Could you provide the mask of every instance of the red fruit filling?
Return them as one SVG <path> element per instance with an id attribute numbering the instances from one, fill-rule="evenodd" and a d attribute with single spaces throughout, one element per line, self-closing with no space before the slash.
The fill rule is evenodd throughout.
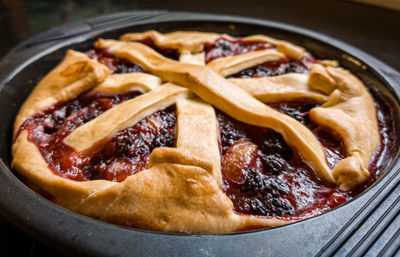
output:
<path id="1" fill-rule="evenodd" d="M 210 62 L 215 59 L 243 54 L 260 50 L 270 49 L 274 49 L 277 47 L 271 43 L 255 42 L 246 42 L 239 38 L 232 39 L 222 38 L 224 37 L 218 39 L 212 44 L 207 45 L 204 47 L 206 63 Z"/>
<path id="2" fill-rule="evenodd" d="M 133 126 L 116 133 L 107 143 L 101 145 L 102 149 L 93 155 L 94 150 L 90 148 L 91 156 L 90 162 L 81 167 L 84 174 L 90 174 L 89 179 L 105 179 L 118 182 L 122 181 L 128 176 L 134 174 L 147 168 L 150 154 L 155 147 L 174 147 L 176 134 L 176 113 L 175 106 L 172 106 L 148 116 Z M 98 149 L 98 146 L 93 147 Z"/>
<path id="3" fill-rule="evenodd" d="M 176 114 L 175 107 L 172 106 L 148 116 L 133 126 L 117 133 L 110 139 L 82 152 L 76 152 L 70 147 L 64 144 L 63 139 L 79 126 L 93 119 L 109 109 L 125 101 L 140 95 L 139 91 L 121 95 L 106 95 L 98 94 L 92 95 L 85 93 L 73 100 L 64 103 L 60 103 L 29 119 L 21 126 L 20 131 L 27 129 L 29 133 L 28 140 L 36 144 L 53 172 L 63 177 L 79 181 L 98 179 L 105 179 L 118 182 L 123 181 L 126 177 L 146 168 L 151 151 L 156 147 L 165 146 L 173 146 L 175 142 L 175 132 Z M 143 72 L 143 68 L 124 59 L 116 58 L 105 49 L 95 49 L 87 52 L 88 56 L 106 65 L 112 73 Z"/>
<path id="4" fill-rule="evenodd" d="M 331 168 L 333 168 L 337 162 L 345 157 L 345 149 L 343 145 L 339 136 L 335 135 L 333 131 L 327 131 L 322 129 L 314 124 L 310 121 L 308 113 L 312 108 L 316 106 L 315 104 L 303 102 L 281 102 L 279 103 L 269 103 L 268 105 L 272 108 L 280 112 L 290 116 L 297 120 L 307 127 L 316 135 L 323 147 L 328 165 Z"/>
<path id="5" fill-rule="evenodd" d="M 154 50 L 158 52 L 160 54 L 168 58 L 175 60 L 179 60 L 180 52 L 174 49 L 158 47 L 153 41 L 151 38 L 147 38 L 147 39 L 140 41 L 138 41 L 150 47 Z"/>
<path id="6" fill-rule="evenodd" d="M 345 192 L 338 190 L 336 186 L 327 184 L 320 180 L 315 173 L 302 159 L 300 155 L 287 145 L 281 135 L 270 129 L 249 125 L 236 120 L 219 111 L 217 113 L 221 138 L 223 189 L 233 202 L 235 211 L 239 213 L 268 216 L 294 218 L 302 218 L 316 215 L 336 207 L 353 198 L 374 182 L 381 170 L 385 168 L 390 157 L 389 153 L 392 145 L 389 139 L 393 136 L 392 121 L 388 107 L 384 102 L 379 102 L 378 108 L 378 120 L 380 128 L 381 142 L 370 164 L 369 170 L 371 174 L 369 180 L 351 191 Z M 333 168 L 337 162 L 345 157 L 345 149 L 341 140 L 332 133 L 323 130 L 309 121 L 308 111 L 316 105 L 308 103 L 295 102 L 287 103 L 282 102 L 267 104 L 272 108 L 294 118 L 309 128 L 315 135 L 323 147 L 329 167 Z"/>
<path id="7" fill-rule="evenodd" d="M 128 60 L 122 58 L 118 58 L 114 56 L 106 49 L 95 48 L 88 51 L 86 53 L 90 58 L 95 59 L 96 59 L 101 63 L 107 66 L 110 70 L 111 74 L 116 73 L 123 73 L 140 72 L 144 72 L 144 69 L 140 65 L 132 63 Z"/>
<path id="8" fill-rule="evenodd" d="M 314 62 L 318 61 L 311 57 L 304 57 L 300 60 L 295 60 L 288 58 L 284 58 L 278 61 L 267 62 L 241 71 L 235 74 L 228 76 L 228 78 L 256 78 L 260 77 L 281 75 L 294 72 L 299 73 L 308 73 L 309 69 Z M 222 57 L 234 56 L 255 51 L 269 49 L 276 49 L 275 45 L 269 43 L 255 42 L 246 42 L 239 38 L 234 39 L 220 38 L 212 44 L 205 46 L 206 63 Z"/>
<path id="9" fill-rule="evenodd" d="M 315 175 L 312 169 L 303 162 L 301 157 L 288 146 L 281 135 L 270 129 L 245 124 L 233 119 L 222 112 L 218 112 L 218 118 L 221 136 L 222 158 L 222 168 L 224 183 L 223 188 L 234 204 L 235 211 L 247 214 L 271 216 L 299 216 L 306 212 L 314 209 L 314 205 L 326 201 L 329 196 L 336 191 L 334 185 L 324 185 Z M 312 104 L 290 103 L 273 103 L 272 108 L 291 116 L 306 125 L 312 126 L 307 117 L 308 110 L 312 108 Z M 332 149 L 332 152 L 337 153 L 335 160 L 340 160 L 344 156 L 340 141 L 338 148 Z M 338 141 L 330 136 L 323 139 L 330 143 L 323 146 L 328 149 L 332 145 L 336 145 Z M 246 146 L 247 151 L 243 151 L 241 146 Z M 232 165 L 238 171 L 232 172 Z"/>
<path id="10" fill-rule="evenodd" d="M 256 78 L 270 76 L 274 76 L 281 75 L 289 73 L 308 73 L 311 66 L 315 61 L 307 57 L 304 57 L 300 60 L 295 60 L 287 58 L 284 58 L 278 61 L 273 61 L 264 63 L 257 66 L 246 69 L 239 72 L 235 74 L 229 76 L 226 78 Z"/>
<path id="11" fill-rule="evenodd" d="M 88 174 L 83 174 L 79 168 L 77 163 L 82 162 L 81 155 L 63 143 L 63 139 L 79 126 L 93 119 L 109 109 L 124 101 L 137 96 L 139 92 L 133 92 L 128 94 L 111 96 L 101 95 L 90 95 L 84 94 L 73 100 L 55 105 L 44 112 L 38 114 L 29 119 L 21 126 L 21 130 L 27 129 L 29 133 L 28 140 L 36 144 L 52 170 L 63 177 L 75 180 L 88 180 Z"/>
<path id="12" fill-rule="evenodd" d="M 69 102 L 57 105 L 42 113 L 36 115 L 25 122 L 21 128 L 29 131 L 28 140 L 35 143 L 53 171 L 63 177 L 79 181 L 102 179 L 121 182 L 128 176 L 143 170 L 147 167 L 150 153 L 154 148 L 162 146 L 172 147 L 175 143 L 175 132 L 176 114 L 174 105 L 148 116 L 136 124 L 117 133 L 110 139 L 82 152 L 76 152 L 70 147 L 63 143 L 63 139 L 79 126 L 91 120 L 107 110 L 122 102 L 138 95 L 138 93 L 130 93 L 130 94 L 110 96 L 91 96 L 83 95 Z"/>

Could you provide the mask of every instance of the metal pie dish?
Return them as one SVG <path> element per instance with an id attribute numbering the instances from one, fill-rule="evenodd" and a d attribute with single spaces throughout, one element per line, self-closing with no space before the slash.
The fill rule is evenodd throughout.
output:
<path id="1" fill-rule="evenodd" d="M 21 44 L 11 51 L 0 63 L 0 119 L 2 125 L 0 129 L 0 212 L 15 225 L 39 240 L 67 254 L 97 256 L 264 256 L 288 256 L 295 252 L 301 255 L 325 254 L 336 250 L 335 245 L 341 245 L 346 239 L 346 229 L 350 230 L 359 224 L 355 217 L 363 217 L 374 211 L 380 199 L 386 200 L 385 192 L 395 187 L 399 177 L 400 105 L 400 74 L 381 62 L 353 47 L 326 36 L 294 26 L 269 21 L 229 16 L 186 13 L 175 13 L 159 11 L 134 12 L 118 13 L 64 26 L 47 31 Z M 67 49 L 82 51 L 88 50 L 98 38 L 117 38 L 124 33 L 144 31 L 154 29 L 164 33 L 179 30 L 192 30 L 225 33 L 235 36 L 262 34 L 289 41 L 304 47 L 317 58 L 338 60 L 341 66 L 349 70 L 364 82 L 373 94 L 391 103 L 391 113 L 394 123 L 394 134 L 391 158 L 383 175 L 369 188 L 351 201 L 321 215 L 284 226 L 255 231 L 218 235 L 189 235 L 152 232 L 113 225 L 71 212 L 56 205 L 29 189 L 10 168 L 11 158 L 12 128 L 15 117 L 20 107 L 36 84 L 62 59 Z"/>

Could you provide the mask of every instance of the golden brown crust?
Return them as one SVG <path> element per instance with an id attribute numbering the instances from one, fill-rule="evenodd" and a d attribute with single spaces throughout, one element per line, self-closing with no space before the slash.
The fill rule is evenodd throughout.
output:
<path id="1" fill-rule="evenodd" d="M 94 94 L 98 93 L 105 94 L 116 94 L 116 93 L 120 94 L 137 91 L 143 93 L 150 91 L 156 88 L 161 85 L 161 80 L 157 77 L 149 74 L 143 73 L 137 73 L 115 74 L 108 76 L 105 80 L 90 91 L 89 94 Z"/>
<path id="2" fill-rule="evenodd" d="M 342 190 L 348 190 L 367 179 L 370 175 L 368 169 L 370 160 L 380 141 L 376 112 L 372 98 L 367 90 L 360 80 L 350 73 L 341 68 L 325 67 L 325 72 L 316 74 L 311 71 L 311 77 L 315 74 L 316 76 L 324 76 L 327 84 L 335 84 L 335 89 L 326 103 L 320 107 L 310 110 L 310 117 L 313 122 L 321 126 L 329 128 L 341 136 L 346 149 L 347 157 L 336 164 L 332 171 L 332 174 Z M 320 65 L 315 64 L 320 70 Z"/>
<path id="3" fill-rule="evenodd" d="M 11 164 L 12 168 L 20 172 L 28 180 L 53 196 L 58 204 L 70 209 L 82 200 L 86 198 L 93 193 L 113 185 L 116 183 L 104 180 L 96 180 L 84 182 L 75 181 L 63 178 L 55 174 L 50 170 L 47 162 L 45 161 L 36 145 L 28 140 L 28 132 L 25 130 L 20 133 L 12 147 L 13 160 Z"/>
<path id="4" fill-rule="evenodd" d="M 149 39 L 157 46 L 161 48 L 168 48 L 178 50 L 181 54 L 194 53 L 202 51 L 205 44 L 212 44 L 216 40 L 221 37 L 232 39 L 232 37 L 226 34 L 208 33 L 192 31 L 180 31 L 163 34 L 153 30 L 152 30 L 141 33 L 128 33 L 121 36 L 120 40 L 131 41 L 137 41 L 142 42 L 147 39 Z M 289 42 L 262 35 L 255 35 L 242 38 L 242 41 L 247 42 L 263 42 L 272 44 L 276 46 L 278 51 L 283 53 L 289 57 L 298 60 L 309 55 L 304 48 L 295 45 Z"/>
<path id="5" fill-rule="evenodd" d="M 264 218 L 253 216 L 235 214 L 230 200 L 220 189 L 212 175 L 211 165 L 186 152 L 179 149 L 167 148 L 156 148 L 151 155 L 151 161 L 148 169 L 128 178 L 119 184 L 92 195 L 76 206 L 76 210 L 86 215 L 119 224 L 128 225 L 141 228 L 163 231 L 189 231 L 193 233 L 222 233 L 240 230 L 250 226 L 274 226 L 290 223 L 287 221 L 269 217 Z M 104 210 L 99 213 L 99 209 Z"/>
<path id="6" fill-rule="evenodd" d="M 181 53 L 180 62 L 167 59 L 141 43 L 110 40 L 98 40 L 97 47 L 106 48 L 113 54 L 139 64 L 154 75 L 138 73 L 110 75 L 107 67 L 81 53 L 69 51 L 65 59 L 42 80 L 22 107 L 16 119 L 14 134 L 26 119 L 60 101 L 67 101 L 92 88 L 89 94 L 140 91 L 143 95 L 120 104 L 73 131 L 64 141 L 78 151 L 82 151 L 110 137 L 116 132 L 134 124 L 147 115 L 176 103 L 177 107 L 177 148 L 155 148 L 151 154 L 147 170 L 138 173 L 119 183 L 102 180 L 79 182 L 66 179 L 52 172 L 36 146 L 28 140 L 28 131 L 21 131 L 12 147 L 13 159 L 12 166 L 33 184 L 52 195 L 58 204 L 79 213 L 110 222 L 142 228 L 163 231 L 202 233 L 223 233 L 241 230 L 251 227 L 266 227 L 286 224 L 291 221 L 275 218 L 236 214 L 233 210 L 233 202 L 221 191 L 221 173 L 217 123 L 212 105 L 238 120 L 246 123 L 270 128 L 282 134 L 287 143 L 298 151 L 305 161 L 312 166 L 319 177 L 329 182 L 338 184 L 343 190 L 349 190 L 369 177 L 368 164 L 379 142 L 378 126 L 373 101 L 364 85 L 353 75 L 330 62 L 313 65 L 309 74 L 293 74 L 255 79 L 225 79 L 224 76 L 269 60 L 279 59 L 285 55 L 299 60 L 308 54 L 304 49 L 287 42 L 259 35 L 243 38 L 244 41 L 268 42 L 277 46 L 277 50 L 265 50 L 237 56 L 217 59 L 205 66 L 204 55 L 201 51 L 205 43 L 213 43 L 221 34 L 192 32 L 176 32 L 163 35 L 154 31 L 123 35 L 122 40 L 140 41 L 150 38 L 157 46 L 176 49 Z M 310 111 L 310 117 L 315 124 L 329 128 L 342 137 L 348 155 L 332 169 L 328 168 L 321 146 L 313 134 L 299 122 L 268 107 L 260 101 L 288 101 L 306 99 L 323 104 Z"/>
<path id="7" fill-rule="evenodd" d="M 292 101 L 308 99 L 317 103 L 324 103 L 328 98 L 328 96 L 316 90 L 313 90 L 310 86 L 309 79 L 309 75 L 305 74 L 292 73 L 278 76 L 257 78 L 243 79 L 229 79 L 229 81 L 245 90 L 257 99 L 263 102 Z"/>
<path id="8" fill-rule="evenodd" d="M 178 50 L 180 53 L 189 52 L 198 52 L 203 50 L 203 46 L 207 43 L 211 44 L 222 35 L 215 33 L 193 32 L 180 31 L 164 34 L 158 32 L 153 30 L 142 33 L 129 33 L 121 36 L 121 40 L 132 41 L 143 41 L 149 39 L 157 46 L 161 48 L 169 48 Z"/>
<path id="9" fill-rule="evenodd" d="M 266 62 L 273 61 L 278 61 L 286 56 L 276 51 L 268 49 L 269 50 L 263 50 L 257 51 L 235 56 L 229 57 L 225 57 L 216 59 L 208 63 L 207 66 L 211 68 L 218 73 L 225 77 L 229 75 L 234 74 L 240 71 Z"/>
<path id="10" fill-rule="evenodd" d="M 218 140 L 219 135 L 217 122 L 215 112 L 213 107 L 200 99 L 183 99 L 177 102 L 177 114 L 178 118 L 177 125 L 177 141 L 176 145 L 178 149 L 183 149 L 199 157 L 210 161 L 213 166 L 213 170 L 212 174 L 219 185 L 222 183 L 221 170 L 221 161 Z"/>
<path id="11" fill-rule="evenodd" d="M 299 60 L 306 56 L 309 56 L 309 53 L 305 51 L 305 49 L 301 47 L 295 45 L 289 42 L 283 40 L 279 40 L 263 35 L 254 35 L 252 36 L 246 37 L 242 40 L 249 42 L 265 42 L 273 44 L 277 46 L 277 50 L 283 53 L 287 56 L 296 60 Z"/>

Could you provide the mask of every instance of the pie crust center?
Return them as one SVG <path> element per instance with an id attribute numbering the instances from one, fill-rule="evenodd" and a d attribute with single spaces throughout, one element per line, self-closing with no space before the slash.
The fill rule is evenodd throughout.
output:
<path id="1" fill-rule="evenodd" d="M 69 50 L 63 61 L 41 80 L 21 108 L 15 122 L 12 167 L 23 175 L 32 187 L 51 196 L 51 200 L 69 209 L 88 216 L 118 224 L 154 230 L 196 233 L 221 233 L 281 225 L 322 213 L 352 199 L 376 174 L 370 172 L 377 155 L 386 147 L 381 138 L 390 136 L 389 121 L 378 120 L 373 98 L 363 83 L 354 75 L 338 66 L 337 62 L 316 59 L 303 48 L 288 42 L 261 35 L 239 38 L 214 33 L 196 32 L 175 32 L 164 34 L 154 31 L 124 34 L 120 40 L 98 39 L 94 48 L 85 53 Z"/>

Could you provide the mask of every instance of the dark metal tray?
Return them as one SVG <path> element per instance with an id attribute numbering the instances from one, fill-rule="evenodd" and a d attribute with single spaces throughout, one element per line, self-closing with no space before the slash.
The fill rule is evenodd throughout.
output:
<path id="1" fill-rule="evenodd" d="M 388 66 L 365 53 L 330 37 L 290 25 L 269 21 L 229 16 L 158 11 L 139 11 L 112 14 L 52 29 L 36 36 L 13 49 L 0 63 L 0 166 L 0 212 L 22 230 L 54 248 L 71 255 L 106 256 L 326 256 L 337 255 L 341 256 L 382 255 L 390 256 L 400 254 L 400 163 L 398 157 L 400 122 L 399 118 L 400 108 L 400 74 Z M 186 235 L 151 232 L 112 225 L 73 213 L 50 202 L 30 190 L 10 171 L 11 155 L 10 150 L 12 134 L 12 125 L 19 108 L 37 82 L 62 59 L 66 49 L 87 50 L 97 37 L 116 38 L 126 32 L 142 31 L 155 28 L 161 32 L 180 30 L 192 30 L 222 32 L 240 36 L 260 33 L 287 40 L 303 46 L 319 58 L 334 59 L 339 60 L 340 64 L 354 73 L 368 86 L 371 91 L 384 97 L 392 103 L 392 113 L 395 123 L 394 153 L 395 159 L 381 178 L 365 192 L 352 201 L 322 215 L 285 226 L 257 231 L 219 235 Z"/>

